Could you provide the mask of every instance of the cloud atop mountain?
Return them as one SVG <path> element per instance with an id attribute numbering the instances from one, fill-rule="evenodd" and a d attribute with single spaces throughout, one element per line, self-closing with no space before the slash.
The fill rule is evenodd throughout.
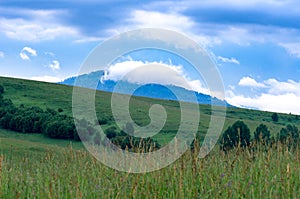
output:
<path id="1" fill-rule="evenodd" d="M 185 72 L 183 67 L 179 65 L 175 65 L 158 62 L 146 62 L 140 61 L 130 60 L 111 65 L 106 71 L 104 77 L 103 75 L 102 81 L 107 80 L 111 80 L 115 81 L 124 80 L 133 83 L 143 84 L 152 83 L 164 85 L 172 85 L 184 88 L 206 94 L 210 94 L 210 91 L 202 84 L 200 80 L 194 79 L 189 78 Z"/>

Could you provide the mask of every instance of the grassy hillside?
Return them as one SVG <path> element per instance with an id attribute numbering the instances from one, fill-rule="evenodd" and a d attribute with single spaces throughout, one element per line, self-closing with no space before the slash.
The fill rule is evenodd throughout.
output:
<path id="1" fill-rule="evenodd" d="M 15 105 L 38 106 L 45 109 L 47 107 L 55 109 L 62 108 L 65 114 L 72 116 L 72 94 L 73 88 L 69 86 L 47 83 L 25 80 L 0 77 L 0 85 L 5 86 L 5 97 L 11 99 Z M 280 129 L 288 123 L 292 123 L 299 127 L 300 123 L 300 118 L 294 115 L 284 114 L 279 114 L 279 121 L 276 123 L 272 121 L 271 117 L 272 113 L 260 111 L 237 108 L 228 108 L 227 111 L 226 120 L 224 128 L 226 128 L 237 120 L 243 120 L 249 127 L 252 133 L 260 123 L 266 124 L 269 128 L 272 134 L 278 133 Z M 164 106 L 168 114 L 168 118 L 163 132 L 175 134 L 180 121 L 180 111 L 178 102 L 174 101 L 168 101 L 138 97 L 133 97 L 131 100 L 130 112 L 136 124 L 145 125 L 150 122 L 148 115 L 149 107 L 154 104 L 160 104 Z M 98 118 L 106 117 L 107 118 L 111 117 L 110 102 L 111 93 L 109 93 L 98 91 L 96 97 L 96 110 Z M 200 105 L 201 118 L 199 132 L 205 133 L 210 120 L 210 106 L 206 105 Z"/>
<path id="2" fill-rule="evenodd" d="M 220 151 L 217 146 L 205 159 L 198 159 L 196 154 L 189 151 L 177 161 L 167 167 L 157 171 L 145 174 L 132 174 L 116 171 L 105 166 L 97 161 L 82 147 L 81 143 L 47 138 L 40 134 L 24 134 L 0 129 L 0 198 L 300 198 L 300 171 L 299 167 L 300 161 L 300 148 L 289 152 L 284 145 L 279 145 L 267 151 L 258 150 L 252 153 L 238 148 L 233 150 L 226 154 Z M 60 85 L 9 78 L 0 78 L 0 84 L 5 87 L 4 97 L 12 99 L 15 105 L 47 107 L 55 109 L 62 108 L 65 114 L 72 115 L 71 105 L 72 101 L 72 87 Z M 163 132 L 155 137 L 161 143 L 166 142 L 174 136 L 180 117 L 179 106 L 178 102 L 147 99 L 149 98 L 134 97 L 131 101 L 131 114 L 136 122 L 143 125 L 149 123 L 148 110 L 151 105 L 158 103 L 165 107 L 169 117 Z M 279 121 L 275 124 L 271 118 L 272 113 L 236 108 L 228 108 L 225 127 L 226 128 L 237 120 L 243 120 L 250 128 L 252 133 L 260 123 L 266 124 L 274 135 L 284 126 L 288 123 L 293 123 L 299 127 L 300 122 L 296 116 L 287 114 L 279 114 Z M 97 114 L 99 118 L 111 116 L 110 105 L 110 93 L 97 92 L 96 101 Z M 205 133 L 210 117 L 210 106 L 200 105 L 201 117 L 199 132 Z M 115 124 L 107 124 L 105 128 Z"/>

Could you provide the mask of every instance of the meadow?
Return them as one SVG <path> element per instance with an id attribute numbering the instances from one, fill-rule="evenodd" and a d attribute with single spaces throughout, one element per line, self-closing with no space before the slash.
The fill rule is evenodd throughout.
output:
<path id="1" fill-rule="evenodd" d="M 227 153 L 220 150 L 218 146 L 205 158 L 199 159 L 196 152 L 188 151 L 174 163 L 160 170 L 144 174 L 132 174 L 113 170 L 100 163 L 87 152 L 80 142 L 51 139 L 39 134 L 18 133 L 6 130 L 0 129 L 0 198 L 300 198 L 300 149 L 290 150 L 284 145 L 278 143 L 270 149 L 251 151 L 240 148 L 236 148 Z M 10 99 L 18 106 L 38 106 L 42 108 L 63 109 L 63 113 L 72 116 L 72 87 L 54 84 L 7 78 L 0 78 L 0 83 L 5 89 L 5 97 Z M 135 122 L 143 125 L 149 123 L 148 108 L 153 104 L 160 104 L 164 106 L 168 114 L 168 120 L 162 132 L 154 137 L 162 145 L 167 142 L 175 135 L 180 116 L 178 103 L 174 101 L 167 101 L 137 97 L 133 97 L 131 101 L 132 106 L 131 113 Z M 272 113 L 260 111 L 236 108 L 228 108 L 225 122 L 224 130 L 238 120 L 244 121 L 250 129 L 252 137 L 255 129 L 261 123 L 267 124 L 272 136 L 276 136 L 280 129 L 289 123 L 293 124 L 299 127 L 300 121 L 296 115 L 288 114 L 279 114 L 279 122 L 274 122 L 271 117 Z M 110 118 L 110 93 L 97 92 L 96 99 L 96 110 L 98 118 Z M 210 120 L 210 107 L 206 105 L 200 105 L 201 117 L 199 131 L 200 136 L 204 136 Z M 114 125 L 113 123 L 107 123 L 104 128 Z"/>

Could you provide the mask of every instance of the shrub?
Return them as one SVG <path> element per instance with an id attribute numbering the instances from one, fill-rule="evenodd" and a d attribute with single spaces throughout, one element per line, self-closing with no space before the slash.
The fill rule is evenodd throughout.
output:
<path id="1" fill-rule="evenodd" d="M 124 128 L 123 127 L 123 131 L 130 135 L 134 135 L 134 130 L 135 132 L 134 127 L 132 123 L 127 122 Z"/>
<path id="2" fill-rule="evenodd" d="M 96 133 L 96 134 L 94 138 L 94 144 L 96 145 L 100 145 L 101 143 L 101 138 L 99 133 Z"/>
<path id="3" fill-rule="evenodd" d="M 273 113 L 271 117 L 274 122 L 278 122 L 279 118 L 277 113 Z"/>
<path id="4" fill-rule="evenodd" d="M 224 132 L 222 137 L 221 140 L 221 146 L 222 150 L 226 151 L 235 147 L 244 147 L 249 146 L 250 142 L 250 131 L 247 125 L 242 121 L 236 121 L 232 126 L 228 127 L 226 131 Z"/>
<path id="5" fill-rule="evenodd" d="M 109 127 L 109 128 L 105 130 L 105 133 L 108 139 L 111 139 L 117 136 L 117 129 L 114 125 L 113 127 Z"/>
<path id="6" fill-rule="evenodd" d="M 263 124 L 260 124 L 256 129 L 254 133 L 254 138 L 256 142 L 269 143 L 270 139 L 270 131 L 269 131 L 267 126 Z"/>
<path id="7" fill-rule="evenodd" d="M 286 126 L 287 127 L 281 129 L 277 136 L 277 138 L 281 143 L 288 144 L 288 146 L 295 145 L 299 143 L 299 132 L 298 128 L 294 125 L 290 125 L 290 124 Z"/>
<path id="8" fill-rule="evenodd" d="M 0 87 L 0 95 L 1 97 L 4 92 L 4 88 L 1 84 Z"/>

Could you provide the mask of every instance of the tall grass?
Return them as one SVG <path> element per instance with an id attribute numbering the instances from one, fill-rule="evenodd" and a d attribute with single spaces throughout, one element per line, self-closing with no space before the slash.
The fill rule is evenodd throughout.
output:
<path id="1" fill-rule="evenodd" d="M 16 155 L 13 148 L 10 152 L 0 155 L 0 198 L 300 198 L 300 148 L 292 152 L 282 145 L 272 148 L 266 151 L 258 150 L 252 153 L 247 150 L 235 149 L 226 154 L 215 148 L 205 159 L 198 159 L 197 154 L 189 151 L 181 158 L 174 163 L 163 169 L 154 172 L 143 174 L 132 174 L 116 171 L 105 166 L 98 162 L 85 151 L 81 150 L 74 150 L 70 147 L 59 151 L 55 150 L 50 150 L 37 155 L 33 153 L 21 155 Z"/>

